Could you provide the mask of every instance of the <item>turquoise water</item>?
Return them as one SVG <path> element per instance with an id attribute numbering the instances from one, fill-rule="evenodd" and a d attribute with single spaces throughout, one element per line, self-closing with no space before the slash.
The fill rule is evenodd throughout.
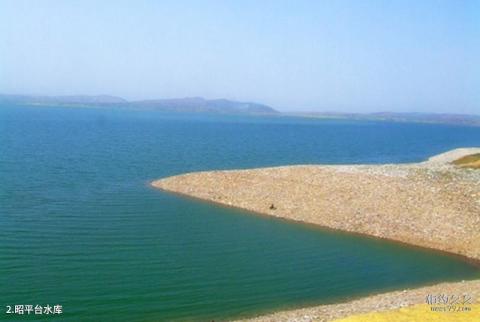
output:
<path id="1" fill-rule="evenodd" d="M 339 301 L 365 294 L 428 284 L 443 280 L 480 278 L 480 269 L 455 257 L 369 238 L 327 231 L 306 225 L 294 224 L 178 197 L 148 188 L 148 182 L 153 179 L 190 171 L 256 167 L 304 163 L 359 163 L 414 162 L 455 147 L 480 145 L 480 128 L 439 125 L 331 121 L 285 118 L 210 116 L 88 109 L 35 108 L 2 106 L 0 110 L 0 289 L 1 320 L 15 319 L 5 313 L 5 306 L 19 304 L 62 304 L 64 313 L 58 319 L 69 321 L 114 321 L 219 320 L 270 312 L 279 309 Z M 36 318 L 21 316 L 19 320 L 30 320 Z"/>

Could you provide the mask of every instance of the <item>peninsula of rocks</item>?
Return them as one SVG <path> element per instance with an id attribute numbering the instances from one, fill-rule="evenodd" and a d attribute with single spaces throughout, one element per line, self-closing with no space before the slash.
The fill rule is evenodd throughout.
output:
<path id="1" fill-rule="evenodd" d="M 463 166 L 455 162 L 466 157 L 480 155 L 480 148 L 464 148 L 454 150 L 435 156 L 424 162 L 411 164 L 357 165 L 302 165 L 242 170 L 201 172 L 185 174 L 153 181 L 151 185 L 156 188 L 272 216 L 319 225 L 325 227 L 373 236 L 462 255 L 480 261 L 480 170 Z"/>
<path id="2" fill-rule="evenodd" d="M 363 234 L 462 255 L 476 262 L 480 262 L 480 148 L 461 148 L 432 157 L 425 162 L 410 164 L 360 165 L 303 165 L 245 170 L 197 172 L 152 181 L 151 185 L 156 188 L 224 205 L 241 208 L 258 213 L 308 223 L 339 230 Z M 277 312 L 247 320 L 260 322 L 285 321 L 334 321 L 345 318 L 349 321 L 429 321 L 433 318 L 437 321 L 472 321 L 479 318 L 480 300 L 480 280 L 447 283 L 368 296 L 346 302 Z M 473 299 L 471 311 L 455 313 L 432 313 L 425 303 L 426 294 L 441 294 L 469 294 Z"/>

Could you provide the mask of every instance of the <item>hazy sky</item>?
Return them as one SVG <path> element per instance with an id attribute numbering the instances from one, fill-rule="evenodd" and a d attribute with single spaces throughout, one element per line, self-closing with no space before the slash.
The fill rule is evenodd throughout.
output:
<path id="1" fill-rule="evenodd" d="M 250 1 L 246 0 L 230 1 L 38 1 L 0 0 L 0 93 L 57 95 L 80 94 L 112 94 L 130 99 L 198 96 L 263 102 L 281 110 L 392 111 L 420 111 L 470 113 L 480 114 L 480 1 L 453 0 L 449 1 L 373 1 L 363 0 L 341 1 Z"/>

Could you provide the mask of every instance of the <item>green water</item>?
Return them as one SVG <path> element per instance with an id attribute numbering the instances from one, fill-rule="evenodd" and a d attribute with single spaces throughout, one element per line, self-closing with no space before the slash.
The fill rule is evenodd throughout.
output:
<path id="1" fill-rule="evenodd" d="M 0 289 L 1 320 L 32 320 L 39 317 L 7 315 L 4 306 L 19 304 L 62 304 L 64 313 L 53 318 L 64 321 L 110 321 L 219 320 L 270 312 L 281 309 L 340 301 L 367 294 L 434 283 L 439 281 L 480 278 L 480 269 L 455 257 L 368 238 L 333 232 L 220 207 L 163 193 L 149 188 L 148 183 L 152 179 L 190 171 L 253 167 L 305 163 L 372 163 L 417 161 L 455 147 L 480 145 L 480 128 L 433 125 L 302 120 L 293 118 L 243 118 L 220 116 L 182 115 L 104 110 L 74 110 L 54 108 L 18 108 L 2 106 L 0 110 Z"/>

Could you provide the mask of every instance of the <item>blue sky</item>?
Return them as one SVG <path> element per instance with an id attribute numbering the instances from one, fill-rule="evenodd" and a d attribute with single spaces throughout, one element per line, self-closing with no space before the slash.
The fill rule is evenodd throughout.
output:
<path id="1" fill-rule="evenodd" d="M 0 93 L 57 95 L 80 94 L 110 94 L 132 99 L 198 96 L 262 102 L 282 110 L 370 112 L 374 111 L 402 111 L 471 113 L 480 114 L 480 1 L 453 0 L 449 1 L 376 1 L 372 0 L 340 1 L 145 1 L 12 1 L 0 0 Z"/>

